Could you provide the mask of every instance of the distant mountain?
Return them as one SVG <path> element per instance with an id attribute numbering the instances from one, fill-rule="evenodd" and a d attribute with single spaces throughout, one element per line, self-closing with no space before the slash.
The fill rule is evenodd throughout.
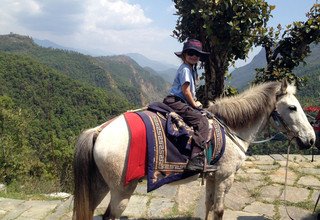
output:
<path id="1" fill-rule="evenodd" d="M 164 77 L 166 81 L 172 84 L 175 77 L 176 76 L 177 68 L 171 68 L 163 71 L 159 71 L 159 74 L 163 77 Z"/>
<path id="2" fill-rule="evenodd" d="M 153 101 L 162 101 L 167 94 L 170 84 L 166 82 L 163 78 L 156 74 L 152 71 L 148 71 L 140 66 L 133 60 L 130 57 L 122 55 L 117 56 L 97 57 L 96 59 L 98 62 L 99 66 L 106 70 L 112 74 L 112 78 L 117 81 L 120 86 L 118 87 L 120 91 L 125 92 L 126 96 L 130 99 L 134 100 L 138 98 L 145 105 Z"/>
<path id="3" fill-rule="evenodd" d="M 171 75 L 172 75 L 172 70 L 174 74 L 177 68 L 177 67 L 171 64 L 166 64 L 162 62 L 152 60 L 140 54 L 136 53 L 129 53 L 124 56 L 128 56 L 140 65 L 141 67 L 146 68 L 146 70 L 153 73 L 153 74 L 161 76 L 163 79 L 170 83 L 172 83 L 173 79 Z M 59 49 L 64 50 L 78 52 L 83 54 L 97 57 L 98 56 L 111 56 L 115 54 L 98 49 L 92 50 L 76 49 L 74 48 L 62 46 L 53 42 L 49 40 L 47 40 L 33 39 L 34 43 L 42 47 L 47 48 Z"/>
<path id="4" fill-rule="evenodd" d="M 35 43 L 40 46 L 47 48 L 52 48 L 65 50 L 76 51 L 76 49 L 71 48 L 62 46 L 55 43 L 51 41 L 47 40 L 33 39 L 34 43 Z"/>
<path id="5" fill-rule="evenodd" d="M 158 61 L 152 60 L 140 54 L 136 53 L 127 53 L 129 54 L 125 54 L 130 57 L 137 62 L 140 66 L 145 67 L 149 67 L 158 72 L 165 71 L 171 68 L 177 69 L 178 68 L 174 65 L 170 64 L 166 64 L 162 62 Z"/>
<path id="6" fill-rule="evenodd" d="M 293 72 L 298 74 L 300 76 L 309 76 L 307 75 L 314 73 L 312 72 L 319 71 L 320 69 L 320 62 L 319 64 L 320 58 L 320 45 L 311 45 L 310 48 L 311 52 L 310 56 L 306 57 L 305 62 L 305 64 L 301 64 L 297 67 L 295 68 Z"/>
<path id="7" fill-rule="evenodd" d="M 263 48 L 253 59 L 250 63 L 239 68 L 238 68 L 231 72 L 232 76 L 230 83 L 233 86 L 241 90 L 249 86 L 250 82 L 254 79 L 255 75 L 255 68 L 264 68 L 267 64 L 265 56 L 265 51 Z M 320 45 L 311 45 L 310 48 L 312 52 L 305 60 L 305 64 L 302 63 L 297 67 L 292 71 L 299 76 L 304 76 L 309 77 L 320 70 L 320 62 L 319 64 L 320 56 Z"/>
<path id="8" fill-rule="evenodd" d="M 78 49 L 69 47 L 62 46 L 51 41 L 47 40 L 42 40 L 34 38 L 33 41 L 38 45 L 42 47 L 49 48 L 65 50 L 70 51 L 78 52 L 86 55 L 95 56 L 102 56 L 113 55 L 112 53 L 102 50 L 97 49 L 93 50 Z"/>
<path id="9" fill-rule="evenodd" d="M 260 49 L 262 50 L 254 57 L 250 63 L 241 67 L 237 68 L 231 72 L 231 77 L 230 84 L 234 87 L 239 88 L 237 89 L 242 90 L 248 86 L 250 82 L 254 79 L 255 75 L 255 69 L 257 68 L 261 68 L 265 67 L 266 64 L 265 51 L 264 49 Z"/>
<path id="10" fill-rule="evenodd" d="M 173 82 L 177 69 L 178 68 L 172 68 L 161 71 L 156 71 L 149 67 L 145 67 L 144 69 L 145 69 L 149 72 L 162 77 L 163 79 L 171 85 Z"/>
<path id="11" fill-rule="evenodd" d="M 12 53 L 24 55 L 36 60 L 41 63 L 57 70 L 70 78 L 89 85 L 103 89 L 107 92 L 124 98 L 137 106 L 143 106 L 150 102 L 162 100 L 167 94 L 168 89 L 170 85 L 161 77 L 150 73 L 137 64 L 134 60 L 126 56 L 93 57 L 76 52 L 58 49 L 39 47 L 31 38 L 15 34 L 8 35 L 0 35 L 0 51 L 6 51 Z"/>

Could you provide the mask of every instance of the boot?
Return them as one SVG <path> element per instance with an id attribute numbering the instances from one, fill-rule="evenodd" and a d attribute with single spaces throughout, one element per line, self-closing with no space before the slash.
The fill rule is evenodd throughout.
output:
<path id="1" fill-rule="evenodd" d="M 203 152 L 200 152 L 191 157 L 191 158 L 188 162 L 186 166 L 186 171 L 195 172 L 213 172 L 217 170 L 217 167 L 218 166 L 209 164 L 211 165 L 206 164 L 206 160 L 205 156 Z"/>
<path id="2" fill-rule="evenodd" d="M 191 158 L 188 162 L 186 166 L 186 170 L 189 171 L 194 171 L 194 172 L 198 171 L 202 171 L 204 170 L 204 166 L 205 160 L 204 155 L 201 151 L 201 153 L 199 153 Z"/>

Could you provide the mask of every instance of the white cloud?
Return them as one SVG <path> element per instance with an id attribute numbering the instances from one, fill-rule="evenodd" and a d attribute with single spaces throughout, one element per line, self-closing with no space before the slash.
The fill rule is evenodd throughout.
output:
<path id="1" fill-rule="evenodd" d="M 153 21 L 144 15 L 144 12 L 140 6 L 127 3 L 126 1 L 120 0 L 103 0 L 97 1 L 93 0 L 89 0 L 87 3 L 85 17 L 85 24 L 84 24 L 86 28 L 93 31 L 98 30 L 115 30 L 132 29 L 143 28 L 148 25 Z"/>
<path id="2" fill-rule="evenodd" d="M 19 26 L 19 15 L 22 14 L 30 16 L 31 15 L 38 14 L 41 12 L 41 8 L 39 4 L 35 1 L 31 0 L 3 0 L 2 2 L 1 0 L 0 15 L 0 30 L 1 28 L 4 32 L 5 31 L 11 27 L 14 27 Z"/>
<path id="3" fill-rule="evenodd" d="M 138 4 L 130 4 L 124 0 L 99 0 L 101 1 L 88 0 L 86 4 L 85 21 L 80 32 L 76 35 L 74 44 L 84 45 L 90 49 L 104 49 L 115 54 L 136 53 L 141 53 L 147 56 L 158 57 L 165 59 L 165 55 L 163 53 L 164 48 L 163 47 L 165 40 L 167 40 L 171 33 L 171 30 L 163 29 L 151 25 L 153 20 L 146 16 L 143 9 Z"/>
<path id="4" fill-rule="evenodd" d="M 1 3 L 2 6 L 0 7 L 4 10 L 2 12 L 6 14 L 16 15 L 20 13 L 29 14 L 36 14 L 41 12 L 41 8 L 40 4 L 33 0 L 18 0 L 9 1 L 11 0 L 6 0 Z"/>
<path id="5" fill-rule="evenodd" d="M 140 53 L 152 59 L 159 60 L 169 60 L 172 54 L 168 54 L 167 50 L 176 50 L 166 46 L 170 40 L 171 29 L 161 28 L 156 26 L 152 19 L 146 16 L 145 9 L 138 4 L 129 3 L 129 0 L 67 0 L 1 0 L 0 15 L 0 34 L 7 34 L 10 32 L 31 36 L 39 39 L 47 39 L 64 46 L 88 50 L 98 49 L 104 51 L 114 54 L 136 53 Z"/>
<path id="6" fill-rule="evenodd" d="M 14 32 L 24 30 L 31 32 L 39 31 L 48 32 L 57 35 L 69 34 L 74 33 L 82 22 L 83 13 L 84 6 L 76 0 L 48 0 L 44 1 L 40 0 L 5 0 L 1 2 L 0 15 L 1 24 L 0 29 L 10 27 Z"/>

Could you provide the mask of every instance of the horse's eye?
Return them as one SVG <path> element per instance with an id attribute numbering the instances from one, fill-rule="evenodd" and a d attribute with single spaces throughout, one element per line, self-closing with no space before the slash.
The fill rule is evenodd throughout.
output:
<path id="1" fill-rule="evenodd" d="M 297 107 L 293 105 L 292 105 L 288 107 L 290 108 L 289 109 L 292 111 L 297 111 Z"/>

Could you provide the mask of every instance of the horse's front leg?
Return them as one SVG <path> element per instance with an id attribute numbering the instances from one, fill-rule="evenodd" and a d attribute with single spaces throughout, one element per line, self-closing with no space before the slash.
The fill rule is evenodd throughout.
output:
<path id="1" fill-rule="evenodd" d="M 206 207 L 205 220 L 212 219 L 213 219 L 213 206 L 214 200 L 215 184 L 214 177 L 210 177 L 206 179 L 206 199 L 205 203 Z"/>
<path id="2" fill-rule="evenodd" d="M 234 180 L 234 174 L 226 178 L 220 177 L 221 176 L 217 173 L 216 172 L 215 177 L 209 178 L 207 179 L 206 184 L 206 212 L 205 219 L 207 220 L 209 219 L 218 220 L 223 218 L 224 210 L 224 204 L 225 196 L 228 192 L 231 187 Z"/>
<path id="3" fill-rule="evenodd" d="M 219 180 L 219 176 L 216 176 L 214 199 L 213 209 L 214 215 L 214 220 L 222 220 L 224 212 L 224 203 L 226 194 L 227 194 L 231 187 L 233 182 L 234 182 L 234 174 L 231 175 L 225 179 Z"/>

